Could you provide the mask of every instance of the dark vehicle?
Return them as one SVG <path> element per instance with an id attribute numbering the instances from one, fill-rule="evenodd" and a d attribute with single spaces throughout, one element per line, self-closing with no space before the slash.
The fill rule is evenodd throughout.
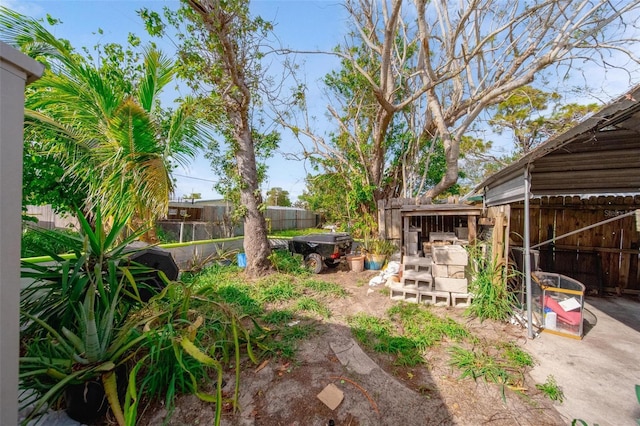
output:
<path id="1" fill-rule="evenodd" d="M 322 234 L 312 234 L 294 237 L 288 242 L 289 250 L 292 254 L 301 254 L 304 258 L 306 266 L 315 273 L 320 273 L 325 265 L 328 267 L 337 267 L 349 252 L 350 254 L 353 241 L 352 237 L 347 233 L 324 233 Z"/>

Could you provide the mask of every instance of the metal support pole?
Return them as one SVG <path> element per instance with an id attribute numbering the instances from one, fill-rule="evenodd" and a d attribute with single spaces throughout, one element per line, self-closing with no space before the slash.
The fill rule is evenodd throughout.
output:
<path id="1" fill-rule="evenodd" d="M 534 337 L 532 318 L 532 306 L 531 283 L 531 270 L 530 247 L 530 209 L 529 205 L 530 191 L 530 179 L 529 166 L 527 165 L 524 170 L 524 238 L 523 242 L 524 250 L 524 269 L 526 293 L 527 314 L 528 336 L 532 340 Z"/>

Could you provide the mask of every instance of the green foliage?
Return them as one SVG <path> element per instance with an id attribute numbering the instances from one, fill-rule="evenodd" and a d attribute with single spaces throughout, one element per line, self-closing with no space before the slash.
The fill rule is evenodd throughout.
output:
<path id="1" fill-rule="evenodd" d="M 508 342 L 502 345 L 503 352 L 505 357 L 517 367 L 532 367 L 534 364 L 533 359 L 530 354 L 529 354 L 523 350 L 513 342 Z"/>
<path id="2" fill-rule="evenodd" d="M 436 344 L 446 338 L 455 341 L 459 341 L 470 336 L 467 330 L 461 325 L 454 320 L 448 317 L 442 318 L 436 315 L 429 309 L 416 304 L 396 304 L 388 310 L 388 315 L 399 323 L 405 331 L 405 333 L 415 341 L 419 348 L 423 350 Z"/>
<path id="3" fill-rule="evenodd" d="M 271 86 L 266 80 L 262 62 L 265 40 L 274 27 L 269 21 L 250 15 L 249 2 L 245 0 L 233 0 L 224 2 L 192 3 L 184 2 L 178 10 L 165 9 L 164 17 L 144 9 L 139 12 L 152 36 L 164 37 L 170 29 L 175 32 L 169 36 L 175 39 L 180 59 L 178 73 L 197 94 L 200 116 L 212 125 L 223 140 L 210 139 L 206 155 L 219 179 L 214 188 L 235 206 L 233 220 L 239 220 L 247 216 L 258 217 L 263 206 L 259 185 L 265 180 L 266 170 L 265 160 L 270 157 L 279 144 L 280 136 L 276 131 L 267 131 L 262 111 L 262 101 L 270 97 L 260 92 Z M 267 251 L 256 249 L 261 244 L 254 244 L 253 260 L 245 270 L 250 275 L 254 273 L 254 268 L 264 269 L 268 268 Z M 245 228 L 246 235 L 256 240 L 267 235 L 260 220 L 251 227 Z"/>
<path id="4" fill-rule="evenodd" d="M 318 228 L 307 228 L 305 229 L 297 229 L 279 230 L 273 231 L 270 235 L 275 237 L 279 237 L 290 238 L 295 236 L 299 236 L 317 233 L 319 232 Z"/>
<path id="5" fill-rule="evenodd" d="M 75 206 L 82 205 L 88 194 L 89 189 L 87 183 L 74 178 L 65 172 L 66 165 L 60 158 L 53 153 L 49 153 L 49 149 L 46 142 L 47 138 L 41 138 L 45 142 L 25 139 L 23 153 L 23 189 L 22 206 L 25 211 L 27 205 L 51 205 L 53 210 L 57 213 L 72 213 Z"/>
<path id="6" fill-rule="evenodd" d="M 450 351 L 451 355 L 451 359 L 450 364 L 455 366 L 462 371 L 460 378 L 462 379 L 469 377 L 475 380 L 482 377 L 485 381 L 505 385 L 509 379 L 509 374 L 502 364 L 493 356 L 484 350 L 468 350 L 458 346 L 454 346 Z"/>
<path id="7" fill-rule="evenodd" d="M 297 276 L 305 276 L 310 275 L 310 271 L 305 266 L 301 255 L 297 254 L 293 255 L 287 250 L 273 250 L 269 258 L 275 270 L 280 273 L 296 275 Z"/>
<path id="8" fill-rule="evenodd" d="M 314 313 L 324 318 L 329 318 L 331 315 L 331 310 L 322 302 L 312 297 L 306 296 L 300 296 L 296 301 L 293 308 L 297 311 L 300 311 Z"/>
<path id="9" fill-rule="evenodd" d="M 267 193 L 266 206 L 282 206 L 289 207 L 291 206 L 291 202 L 289 198 L 289 192 L 279 187 L 275 187 L 270 189 Z"/>
<path id="10" fill-rule="evenodd" d="M 273 277 L 268 277 L 267 279 L 263 280 L 256 286 L 255 293 L 259 301 L 268 303 L 273 302 L 285 301 L 297 298 L 301 296 L 301 293 L 296 285 L 284 275 L 276 275 Z"/>
<path id="11" fill-rule="evenodd" d="M 74 243 L 58 237 L 61 233 L 75 238 L 79 235 L 77 231 L 71 230 L 66 230 L 52 231 L 37 227 L 28 227 L 22 232 L 21 245 L 21 258 L 43 256 L 47 256 L 49 253 L 62 254 L 72 251 Z"/>
<path id="12" fill-rule="evenodd" d="M 479 246 L 469 247 L 469 262 L 472 280 L 469 285 L 469 292 L 474 295 L 471 304 L 467 310 L 467 314 L 478 318 L 482 321 L 486 319 L 505 321 L 510 318 L 515 301 L 514 295 L 508 292 L 506 282 L 510 275 L 516 273 L 494 259 L 489 259 L 490 247 Z"/>
<path id="13" fill-rule="evenodd" d="M 599 108 L 598 104 L 581 105 L 573 103 L 560 106 L 561 96 L 555 92 L 548 92 L 529 86 L 524 86 L 510 93 L 507 99 L 497 105 L 495 114 L 489 123 L 493 126 L 494 130 L 501 134 L 506 130 L 512 132 L 514 138 L 515 148 L 514 153 L 516 159 L 525 154 L 555 134 L 561 133 L 580 122 L 583 117 Z M 548 115 L 542 114 L 550 109 L 553 111 Z"/>
<path id="14" fill-rule="evenodd" d="M 272 310 L 264 314 L 262 318 L 267 324 L 280 325 L 284 325 L 291 322 L 294 317 L 294 312 L 288 309 L 283 310 Z"/>
<path id="15" fill-rule="evenodd" d="M 426 362 L 424 355 L 428 348 L 437 344 L 445 338 L 457 341 L 470 336 L 464 327 L 449 318 L 441 318 L 434 314 L 427 308 L 414 304 L 398 304 L 388 310 L 389 319 L 383 319 L 363 314 L 357 314 L 347 320 L 357 340 L 366 347 L 381 353 L 385 353 L 395 356 L 394 362 L 396 365 L 413 366 Z M 403 330 L 402 334 L 398 333 L 398 329 Z"/>
<path id="16" fill-rule="evenodd" d="M 22 277 L 33 279 L 32 283 L 21 291 L 20 313 L 21 337 L 25 354 L 20 359 L 21 389 L 34 389 L 35 394 L 22 403 L 35 405 L 34 416 L 40 413 L 39 408 L 56 403 L 69 384 L 80 384 L 93 379 L 101 380 L 111 407 L 119 424 L 124 424 L 123 413 L 118 399 L 115 372 L 137 348 L 145 336 L 136 330 L 140 323 L 128 313 L 142 305 L 139 292 L 143 280 L 152 269 L 127 261 L 126 246 L 140 235 L 142 230 L 124 239 L 123 234 L 128 218 L 115 219 L 109 232 L 105 232 L 99 208 L 93 218 L 95 224 L 93 228 L 83 215 L 77 212 L 82 234 L 76 236 L 56 231 L 41 234 L 52 241 L 68 246 L 76 257 L 64 259 L 55 253 L 48 253 L 53 259 L 53 264 L 43 265 L 22 262 Z"/>
<path id="17" fill-rule="evenodd" d="M 365 237 L 364 241 L 362 242 L 360 246 L 363 253 L 376 254 L 380 255 L 389 256 L 399 251 L 398 250 L 397 246 L 391 241 L 381 238 L 377 238 Z"/>
<path id="18" fill-rule="evenodd" d="M 68 43 L 55 37 L 37 21 L 4 8 L 0 8 L 0 23 L 5 41 L 44 63 L 47 67 L 43 76 L 28 87 L 25 102 L 25 201 L 38 204 L 52 202 L 56 211 L 68 211 L 73 204 L 87 211 L 98 204 L 105 216 L 126 216 L 142 220 L 146 225 L 165 212 L 173 184 L 170 173 L 175 163 L 184 164 L 195 155 L 201 144 L 200 139 L 205 132 L 193 116 L 193 104 L 186 99 L 174 110 L 162 110 L 157 97 L 175 75 L 175 67 L 171 60 L 151 45 L 140 49 L 138 37 L 130 35 L 128 48 L 111 43 L 96 46 L 98 58 L 93 58 L 85 48 L 85 56 L 74 51 Z"/>
<path id="19" fill-rule="evenodd" d="M 130 284 L 122 290 L 128 302 L 119 304 L 114 314 L 116 323 L 121 323 L 126 317 L 130 309 L 140 303 L 138 280 L 147 275 L 151 269 L 140 265 L 128 264 L 127 258 L 134 252 L 126 252 L 127 245 L 140 236 L 144 229 L 123 238 L 128 217 L 114 220 L 109 231 L 105 231 L 100 209 L 95 214 L 93 227 L 78 210 L 77 215 L 81 227 L 80 235 L 71 235 L 65 232 L 55 231 L 40 234 L 50 240 L 52 246 L 65 245 L 75 257 L 64 259 L 54 252 L 44 252 L 55 261 L 51 265 L 22 262 L 22 277 L 32 279 L 33 283 L 21 291 L 21 310 L 31 316 L 35 316 L 59 330 L 63 327 L 72 330 L 77 326 L 77 307 L 85 298 L 87 292 L 94 284 L 101 297 L 100 302 L 105 309 L 110 307 L 111 302 L 110 295 L 116 296 L 108 289 L 115 288 L 123 281 Z M 40 326 L 35 326 L 29 318 L 22 318 L 22 336 L 41 336 L 43 331 Z"/>
<path id="20" fill-rule="evenodd" d="M 309 315 L 327 318 L 332 313 L 328 307 L 332 300 L 345 296 L 344 290 L 337 285 L 320 281 L 308 274 L 298 275 L 273 274 L 248 283 L 238 273 L 239 269 L 229 268 L 221 268 L 214 265 L 206 268 L 201 272 L 191 278 L 192 286 L 199 295 L 212 301 L 225 303 L 234 309 L 240 316 L 248 315 L 258 322 L 270 324 L 271 331 L 266 335 L 260 334 L 256 339 L 260 341 L 262 349 L 284 358 L 293 358 L 298 341 L 315 331 L 314 326 L 304 323 L 304 317 Z"/>
<path id="21" fill-rule="evenodd" d="M 339 298 L 343 298 L 347 296 L 348 292 L 338 284 L 334 283 L 327 282 L 314 279 L 308 279 L 310 280 L 305 280 L 304 285 L 306 288 L 311 290 L 319 294 L 328 295 L 334 296 Z"/>
<path id="22" fill-rule="evenodd" d="M 488 382 L 492 382 L 519 391 L 523 389 L 526 370 L 534 364 L 530 355 L 513 343 L 507 343 L 476 341 L 472 349 L 467 349 L 460 346 L 454 346 L 449 351 L 451 355 L 450 364 L 462 371 L 460 378 L 463 379 L 469 377 L 475 380 L 481 378 Z"/>
<path id="23" fill-rule="evenodd" d="M 224 373 L 230 365 L 235 375 L 234 393 L 230 399 L 234 409 L 237 408 L 240 383 L 241 357 L 246 356 L 255 363 L 257 359 L 249 332 L 242 324 L 242 316 L 225 304 L 210 299 L 204 294 L 192 294 L 192 287 L 174 283 L 163 292 L 164 297 L 154 298 L 149 308 L 150 318 L 146 319 L 149 337 L 141 349 L 141 355 L 137 360 L 140 379 L 135 382 L 137 393 L 142 393 L 151 398 L 162 398 L 169 412 L 173 409 L 175 396 L 181 393 L 192 393 L 205 402 L 214 402 L 216 406 L 215 424 L 220 425 L 223 401 L 222 390 Z M 203 390 L 211 386 L 215 390 L 210 394 Z M 199 293 L 207 293 L 201 288 Z"/>
<path id="24" fill-rule="evenodd" d="M 562 390 L 558 386 L 553 375 L 549 375 L 546 380 L 544 384 L 536 384 L 536 388 L 544 393 L 550 400 L 560 402 L 558 403 L 563 403 L 564 399 L 564 394 Z"/>

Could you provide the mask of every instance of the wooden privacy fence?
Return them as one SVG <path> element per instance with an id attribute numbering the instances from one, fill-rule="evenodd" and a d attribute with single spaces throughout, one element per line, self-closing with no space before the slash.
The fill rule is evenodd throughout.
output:
<path id="1" fill-rule="evenodd" d="M 588 290 L 601 294 L 606 291 L 614 291 L 618 293 L 640 294 L 640 272 L 638 267 L 640 237 L 634 216 L 628 216 L 556 241 L 540 248 L 540 268 L 545 271 L 559 273 L 575 278 L 587 286 Z M 630 212 L 640 207 L 640 196 L 614 197 L 602 197 L 583 199 L 576 197 L 548 197 L 530 201 L 531 238 L 531 246 L 583 227 Z M 521 246 L 524 226 L 524 214 L 523 203 L 511 204 L 511 236 L 512 244 Z"/>

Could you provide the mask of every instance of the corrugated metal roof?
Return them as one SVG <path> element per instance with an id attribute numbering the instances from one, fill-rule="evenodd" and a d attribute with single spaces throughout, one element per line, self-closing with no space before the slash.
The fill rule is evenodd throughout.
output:
<path id="1" fill-rule="evenodd" d="M 484 193 L 486 205 L 504 204 L 524 200 L 524 170 L 528 166 L 531 174 L 531 194 L 535 197 L 559 195 L 577 195 L 582 196 L 605 195 L 631 195 L 640 193 L 640 85 L 632 89 L 628 94 L 621 97 L 570 130 L 546 142 L 516 162 L 493 175 L 476 187 L 475 193 Z"/>

